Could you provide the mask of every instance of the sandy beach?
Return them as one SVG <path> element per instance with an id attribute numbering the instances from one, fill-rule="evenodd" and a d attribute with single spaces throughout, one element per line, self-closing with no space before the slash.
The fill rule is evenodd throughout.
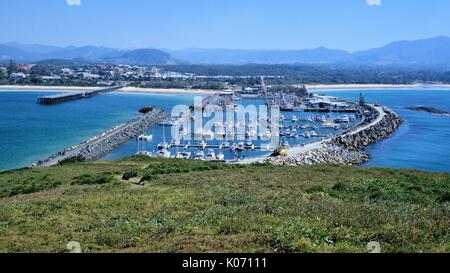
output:
<path id="1" fill-rule="evenodd" d="M 115 92 L 133 92 L 140 93 L 138 92 L 147 93 L 156 93 L 179 94 L 213 94 L 223 92 L 220 90 L 196 89 L 170 89 L 148 88 L 126 87 Z M 72 86 L 42 86 L 20 85 L 0 85 L 0 90 L 9 90 L 34 91 L 38 90 L 55 91 L 90 91 L 102 88 L 103 87 L 94 87 Z"/>
<path id="2" fill-rule="evenodd" d="M 149 88 L 125 87 L 117 91 L 118 92 L 133 92 L 154 93 L 158 93 L 179 94 L 215 94 L 223 92 L 221 91 L 223 90 L 218 90 L 198 89 L 169 89 Z"/>

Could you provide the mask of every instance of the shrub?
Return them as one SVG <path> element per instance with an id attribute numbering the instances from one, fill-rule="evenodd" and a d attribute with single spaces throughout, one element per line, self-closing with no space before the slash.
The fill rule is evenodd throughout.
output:
<path id="1" fill-rule="evenodd" d="M 141 179 L 140 182 L 147 182 L 152 181 L 155 177 L 154 175 L 146 174 L 148 175 L 144 175 Z"/>
<path id="2" fill-rule="evenodd" d="M 122 179 L 128 181 L 132 178 L 134 178 L 138 176 L 138 172 L 134 170 L 130 171 L 128 171 L 123 174 Z"/>
<path id="3" fill-rule="evenodd" d="M 85 158 L 83 156 L 79 155 L 80 156 L 76 156 L 68 158 L 60 162 L 60 164 L 65 165 L 63 164 L 74 163 L 84 162 L 85 160 Z"/>
<path id="4" fill-rule="evenodd" d="M 75 177 L 73 183 L 72 181 L 72 185 L 98 185 L 105 184 L 113 182 L 114 178 L 110 173 L 104 173 L 97 176 L 88 175 L 84 175 L 76 177 Z"/>

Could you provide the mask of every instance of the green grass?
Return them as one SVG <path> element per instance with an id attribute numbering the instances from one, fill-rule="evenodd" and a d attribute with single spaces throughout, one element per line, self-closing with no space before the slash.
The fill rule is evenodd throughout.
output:
<path id="1" fill-rule="evenodd" d="M 148 159 L 144 157 L 135 157 L 113 162 L 83 163 L 77 162 L 51 168 L 19 170 L 0 174 L 0 252 L 65 252 L 68 241 L 80 241 L 83 252 L 365 252 L 369 241 L 380 241 L 383 252 L 450 252 L 450 215 L 449 211 L 450 175 L 429 173 L 411 170 L 369 169 L 354 167 L 324 165 L 305 167 L 280 167 L 260 165 L 240 166 L 194 161 Z M 143 183 L 143 189 L 132 186 Z"/>

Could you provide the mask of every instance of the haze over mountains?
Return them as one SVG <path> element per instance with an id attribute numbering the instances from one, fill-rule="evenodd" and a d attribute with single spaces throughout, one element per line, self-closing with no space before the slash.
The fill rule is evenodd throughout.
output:
<path id="1" fill-rule="evenodd" d="M 332 64 L 339 64 L 377 66 L 439 67 L 450 68 L 450 37 L 437 37 L 433 38 L 413 41 L 404 41 L 394 42 L 383 47 L 350 53 L 346 51 L 330 49 L 323 47 L 314 49 L 294 50 L 250 50 L 228 49 L 193 49 L 171 50 L 148 49 L 124 50 L 105 47 L 86 46 L 82 47 L 59 47 L 43 45 L 31 45 L 14 43 L 0 44 L 0 61 L 4 62 L 11 59 L 21 62 L 37 62 L 45 60 L 75 60 L 79 62 L 92 62 L 139 65 L 193 64 Z"/>

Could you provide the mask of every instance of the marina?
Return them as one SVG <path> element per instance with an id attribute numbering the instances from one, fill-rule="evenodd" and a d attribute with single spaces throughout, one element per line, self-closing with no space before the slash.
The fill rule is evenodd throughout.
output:
<path id="1" fill-rule="evenodd" d="M 3 170 L 12 168 L 29 166 L 34 162 L 85 140 L 101 133 L 97 128 L 103 123 L 102 131 L 124 122 L 136 115 L 136 110 L 146 105 L 157 105 L 169 112 L 173 105 L 182 104 L 192 105 L 194 95 L 184 95 L 174 96 L 146 94 L 120 93 L 113 92 L 87 100 L 51 107 L 40 107 L 35 103 L 36 96 L 51 95 L 55 92 L 26 91 L 1 92 L 3 98 L 1 114 L 4 121 L 15 121 L 8 113 L 19 113 L 11 105 L 17 105 L 22 109 L 19 116 L 23 115 L 22 120 L 31 120 L 22 124 L 27 127 L 16 132 L 4 123 L 5 135 L 14 146 L 14 151 L 2 146 Z M 448 171 L 448 162 L 439 158 L 446 158 L 446 142 L 442 142 L 440 135 L 447 134 L 447 117 L 403 109 L 411 105 L 419 105 L 425 97 L 430 100 L 429 105 L 439 109 L 448 109 L 447 98 L 449 94 L 447 90 L 408 90 L 415 96 L 405 97 L 405 90 L 385 90 L 323 91 L 315 91 L 317 93 L 339 97 L 349 101 L 357 102 L 362 92 L 368 101 L 381 103 L 390 107 L 407 120 L 394 136 L 382 142 L 370 146 L 366 149 L 372 156 L 366 166 L 407 167 L 415 167 L 423 170 Z M 281 141 L 287 141 L 291 148 L 319 141 L 329 135 L 337 135 L 345 132 L 357 125 L 360 118 L 357 113 L 286 111 L 281 116 L 283 121 L 279 129 Z M 238 158 L 250 158 L 268 155 L 270 151 L 259 150 L 268 144 L 262 137 L 266 132 L 258 126 L 256 140 L 252 141 L 256 149 L 232 150 L 226 145 L 220 150 L 220 145 L 227 142 L 230 146 L 246 140 L 244 135 L 235 135 L 233 139 L 229 133 L 225 135 L 224 140 L 210 139 L 197 135 L 209 145 L 202 151 L 206 154 L 208 149 L 213 149 L 216 155 L 222 152 L 226 160 L 234 161 Z M 147 155 L 153 155 L 158 151 L 157 146 L 162 142 L 163 126 L 157 126 L 145 131 L 144 136 L 153 136 L 147 141 L 140 141 L 139 150 L 137 136 L 143 134 L 142 129 L 136 137 L 122 144 L 106 155 L 102 159 L 118 159 L 135 154 L 140 150 Z M 171 157 L 184 158 L 192 158 L 198 151 L 199 147 L 190 147 L 185 151 L 185 146 L 189 141 L 180 140 L 180 146 L 170 146 Z M 265 103 L 262 98 L 243 99 L 237 102 L 246 106 L 250 104 L 261 105 Z M 117 110 L 122 111 L 126 109 L 127 116 L 117 119 L 110 114 Z M 344 115 L 358 118 L 354 123 L 340 122 L 339 118 L 344 119 Z M 335 117 L 332 123 L 321 122 L 323 115 Z M 423 156 L 417 157 L 409 153 L 413 145 Z M 34 135 L 33 139 L 23 139 L 23 129 Z M 317 137 L 305 138 L 310 131 L 318 133 Z M 37 130 L 32 126 L 45 126 L 45 131 Z M 414 161 L 404 161 L 405 157 L 414 157 Z M 198 141 L 191 140 L 190 145 L 198 145 Z M 298 120 L 293 124 L 292 119 L 295 114 Z M 43 125 L 37 120 L 49 120 Z M 168 137 L 170 127 L 166 125 L 166 132 Z M 73 126 L 66 127 L 68 119 Z M 172 138 L 167 137 L 168 144 L 172 143 Z M 223 133 L 219 127 L 217 134 Z M 8 103 L 14 98 L 14 104 Z M 419 128 L 431 128 L 424 131 Z M 102 111 L 99 117 L 98 108 Z M 289 128 L 292 134 L 287 134 Z M 293 133 L 291 126 L 295 126 Z M 223 131 L 228 132 L 226 126 Z M 191 138 L 195 136 L 191 131 Z M 244 140 L 237 141 L 238 137 Z M 91 119 L 95 115 L 97 119 Z M 339 129 L 334 128 L 339 125 Z"/>
<path id="2" fill-rule="evenodd" d="M 186 153 L 182 158 L 189 159 L 206 159 L 197 152 L 211 150 L 215 152 L 222 152 L 225 160 L 234 161 L 272 152 L 279 147 L 283 142 L 285 146 L 303 145 L 312 141 L 318 141 L 325 138 L 341 134 L 357 125 L 360 120 L 355 118 L 345 126 L 339 127 L 328 127 L 327 124 L 320 124 L 320 122 L 307 122 L 294 124 L 289 121 L 283 122 L 277 132 L 272 133 L 262 128 L 251 133 L 249 129 L 245 134 L 230 133 L 227 130 L 224 136 L 221 132 L 218 137 L 214 129 L 210 132 L 193 134 L 189 134 L 190 139 L 197 137 L 198 140 L 183 141 L 177 140 L 172 140 L 169 142 L 163 141 L 156 143 L 154 142 L 158 140 L 149 141 L 145 141 L 146 144 L 142 144 L 143 140 L 136 140 L 138 147 L 150 147 L 150 150 L 144 150 L 149 154 L 157 154 L 159 149 L 165 149 L 171 152 L 171 157 L 176 158 L 180 158 L 179 153 Z M 275 136 L 279 141 L 275 144 L 271 143 L 272 136 Z M 142 154 L 143 150 L 139 150 L 137 154 Z"/>
<path id="3" fill-rule="evenodd" d="M 362 120 L 363 112 L 359 107 L 358 102 L 344 101 L 328 96 L 315 95 L 310 97 L 303 97 L 302 105 L 308 105 L 311 100 L 333 103 L 338 101 L 341 111 L 335 111 L 337 107 L 329 107 L 327 113 L 316 111 L 312 113 L 303 110 L 283 111 L 279 120 L 273 120 L 269 115 L 257 112 L 257 119 L 252 119 L 248 116 L 243 120 L 237 120 L 234 114 L 234 119 L 217 121 L 209 128 L 204 127 L 195 128 L 195 119 L 192 113 L 186 116 L 170 117 L 160 123 L 160 133 L 163 139 L 152 139 L 152 141 L 137 139 L 137 154 L 144 154 L 157 157 L 205 160 L 217 160 L 216 154 L 220 155 L 220 160 L 233 162 L 270 153 L 282 146 L 286 147 L 301 145 L 341 134 L 353 128 Z M 237 107 L 238 103 L 244 107 L 255 104 L 257 106 L 280 103 L 272 98 L 270 102 L 264 99 L 235 99 L 228 97 L 225 105 Z M 213 101 L 223 101 L 222 95 L 214 95 L 203 99 L 202 110 Z M 166 136 L 168 127 L 173 134 L 174 130 L 180 134 L 167 142 Z M 211 124 L 212 119 L 202 114 L 202 124 Z"/>

